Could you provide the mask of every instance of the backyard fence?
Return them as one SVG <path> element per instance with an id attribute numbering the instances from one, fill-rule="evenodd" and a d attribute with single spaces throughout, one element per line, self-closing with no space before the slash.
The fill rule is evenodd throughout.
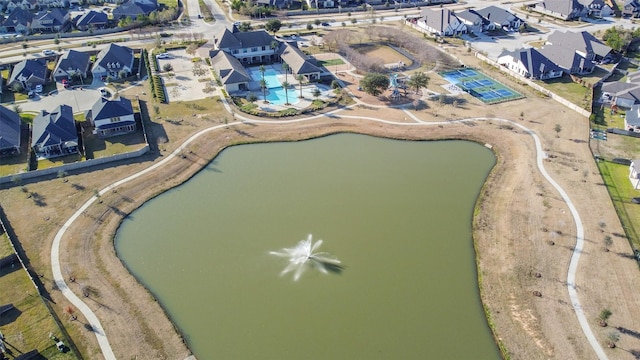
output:
<path id="1" fill-rule="evenodd" d="M 145 146 L 140 149 L 133 151 L 102 158 L 95 159 L 91 159 L 84 161 L 80 161 L 46 169 L 36 170 L 18 174 L 8 176 L 0 177 L 0 184 L 4 184 L 12 182 L 17 177 L 22 181 L 38 177 L 51 175 L 94 166 L 122 160 L 125 160 L 139 157 L 145 154 L 149 151 L 149 145 L 145 143 Z"/>

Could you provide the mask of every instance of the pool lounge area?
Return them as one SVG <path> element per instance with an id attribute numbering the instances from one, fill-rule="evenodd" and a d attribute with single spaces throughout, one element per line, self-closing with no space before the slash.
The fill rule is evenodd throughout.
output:
<path id="1" fill-rule="evenodd" d="M 249 92 L 254 93 L 259 99 L 256 103 L 262 110 L 269 111 L 277 111 L 289 108 L 304 108 L 308 106 L 314 98 L 313 93 L 317 88 L 322 92 L 318 99 L 326 99 L 333 96 L 330 89 L 323 85 L 315 83 L 303 83 L 302 88 L 302 100 L 300 97 L 301 92 L 299 83 L 292 74 L 285 75 L 281 70 L 268 65 L 264 67 L 264 79 L 267 86 L 266 92 L 266 99 L 263 95 L 263 91 L 260 85 L 263 75 L 259 67 L 246 68 L 252 80 L 249 84 Z M 281 84 L 287 81 L 290 85 L 286 92 Z M 265 98 L 269 103 L 264 103 Z M 288 99 L 289 105 L 285 105 Z"/>

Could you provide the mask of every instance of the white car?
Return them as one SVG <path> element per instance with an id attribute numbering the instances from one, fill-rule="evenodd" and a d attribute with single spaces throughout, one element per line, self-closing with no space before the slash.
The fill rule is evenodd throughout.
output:
<path id="1" fill-rule="evenodd" d="M 47 49 L 48 50 L 43 50 L 42 53 L 44 56 L 50 56 L 55 55 L 55 51 Z"/>
<path id="2" fill-rule="evenodd" d="M 35 87 L 35 92 L 39 94 L 43 92 L 43 86 L 41 84 L 37 84 Z"/>
<path id="3" fill-rule="evenodd" d="M 169 59 L 170 57 L 171 56 L 167 53 L 161 53 L 156 56 L 157 59 Z"/>

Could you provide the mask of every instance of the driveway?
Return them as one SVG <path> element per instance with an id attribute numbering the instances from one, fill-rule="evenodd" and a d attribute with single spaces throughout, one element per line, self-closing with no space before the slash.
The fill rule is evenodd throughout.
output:
<path id="1" fill-rule="evenodd" d="M 59 105 L 64 104 L 71 106 L 74 113 L 84 112 L 92 107 L 93 105 L 101 96 L 100 92 L 96 88 L 89 88 L 85 86 L 84 88 L 66 89 L 58 90 L 58 92 L 54 92 L 50 95 L 42 95 L 36 98 L 18 104 L 23 112 L 39 112 L 42 110 L 51 111 Z"/>
<path id="2" fill-rule="evenodd" d="M 203 91 L 209 81 L 198 81 L 208 78 L 213 80 L 213 76 L 207 63 L 202 61 L 202 65 L 207 71 L 206 76 L 198 77 L 192 74 L 194 65 L 191 55 L 187 54 L 185 50 L 176 50 L 168 52 L 170 56 L 168 59 L 157 59 L 166 93 L 167 102 L 196 100 L 205 98 L 211 96 Z M 170 64 L 174 69 L 170 72 L 175 76 L 170 76 L 162 70 L 165 64 Z"/>

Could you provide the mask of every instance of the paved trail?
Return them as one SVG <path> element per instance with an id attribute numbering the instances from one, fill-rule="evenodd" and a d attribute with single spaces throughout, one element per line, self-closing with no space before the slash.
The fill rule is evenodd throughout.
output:
<path id="1" fill-rule="evenodd" d="M 92 197 L 75 212 L 60 229 L 54 239 L 51 251 L 51 260 L 54 280 L 64 296 L 81 312 L 93 329 L 104 357 L 108 360 L 116 359 L 105 332 L 99 320 L 93 311 L 68 287 L 62 274 L 59 256 L 61 244 L 65 233 L 77 218 L 102 195 L 124 184 L 164 166 L 174 159 L 190 144 L 205 134 L 209 132 L 244 123 L 265 124 L 287 124 L 303 122 L 329 116 L 331 121 L 336 118 L 365 120 L 400 126 L 412 127 L 433 126 L 446 126 L 458 123 L 482 121 L 488 120 L 506 122 L 523 130 L 533 138 L 536 148 L 536 157 L 538 170 L 551 185 L 558 191 L 570 210 L 577 228 L 576 235 L 576 245 L 573 251 L 567 276 L 567 287 L 574 311 L 584 334 L 599 359 L 604 360 L 609 359 L 595 337 L 589 325 L 579 300 L 575 281 L 579 260 L 584 244 L 584 229 L 578 211 L 563 188 L 553 179 L 545 169 L 543 161 L 546 156 L 542 149 L 541 142 L 539 138 L 533 131 L 518 123 L 506 119 L 494 118 L 473 118 L 454 121 L 432 122 L 425 122 L 407 111 L 404 112 L 416 123 L 398 122 L 369 117 L 338 115 L 344 108 L 327 113 L 299 119 L 289 120 L 258 120 L 246 118 L 238 114 L 234 117 L 241 120 L 232 123 L 210 127 L 199 132 L 190 137 L 179 147 L 160 161 L 137 173 L 116 182 L 102 189 L 98 195 Z M 224 107 L 231 113 L 231 107 L 223 100 Z"/>

